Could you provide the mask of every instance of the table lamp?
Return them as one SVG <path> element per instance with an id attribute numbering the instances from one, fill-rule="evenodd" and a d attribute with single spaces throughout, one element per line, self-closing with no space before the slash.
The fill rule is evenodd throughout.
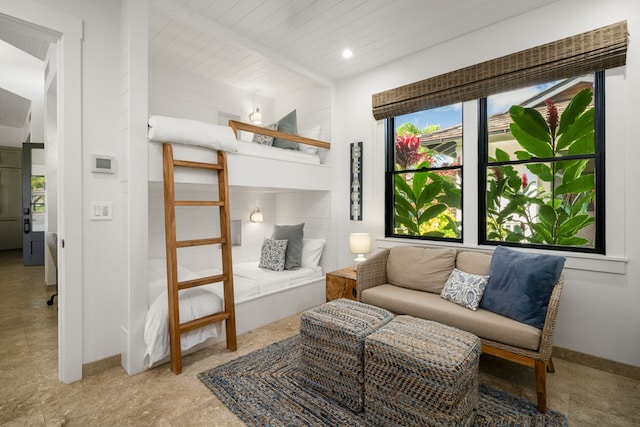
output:
<path id="1" fill-rule="evenodd" d="M 350 233 L 349 241 L 350 249 L 350 253 L 358 254 L 354 260 L 354 269 L 357 270 L 358 265 L 367 259 L 363 256 L 371 251 L 371 238 L 369 233 Z"/>

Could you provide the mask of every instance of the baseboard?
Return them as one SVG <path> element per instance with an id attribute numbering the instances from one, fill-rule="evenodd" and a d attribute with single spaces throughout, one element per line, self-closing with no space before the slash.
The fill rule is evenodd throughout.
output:
<path id="1" fill-rule="evenodd" d="M 85 364 L 83 364 L 82 369 L 82 377 L 84 378 L 96 375 L 115 367 L 121 366 L 121 355 L 119 354 L 107 358 Z"/>
<path id="2" fill-rule="evenodd" d="M 595 356 L 582 353 L 554 346 L 552 354 L 554 358 L 559 358 L 570 362 L 575 363 L 601 370 L 607 372 L 636 380 L 640 380 L 640 367 L 638 367 L 622 363 L 613 361 Z"/>

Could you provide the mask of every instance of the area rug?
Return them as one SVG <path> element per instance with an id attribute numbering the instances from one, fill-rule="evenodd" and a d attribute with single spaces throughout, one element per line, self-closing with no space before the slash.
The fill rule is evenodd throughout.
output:
<path id="1" fill-rule="evenodd" d="M 365 418 L 363 413 L 355 413 L 340 404 L 305 386 L 298 381 L 299 363 L 299 334 L 199 374 L 199 378 L 226 406 L 249 426 L 373 426 Z M 488 386 L 480 384 L 480 400 L 473 426 L 518 427 L 537 427 L 568 426 L 566 418 L 563 414 L 550 410 L 545 414 L 540 414 L 534 403 Z"/>

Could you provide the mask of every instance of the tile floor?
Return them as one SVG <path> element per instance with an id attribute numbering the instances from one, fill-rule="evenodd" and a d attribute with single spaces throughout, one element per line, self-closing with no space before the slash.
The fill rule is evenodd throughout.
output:
<path id="1" fill-rule="evenodd" d="M 57 318 L 56 305 L 46 306 L 48 295 L 43 286 L 43 267 L 23 267 L 18 251 L 0 251 L 0 298 L 4 308 L 0 312 L 0 426 L 239 426 L 243 425 L 196 377 L 199 372 L 296 333 L 299 325 L 299 316 L 292 316 L 239 337 L 237 353 L 227 352 L 223 343 L 184 357 L 182 375 L 175 376 L 166 365 L 129 377 L 121 367 L 114 367 L 69 385 L 60 384 L 57 374 Z M 548 406 L 567 414 L 571 426 L 640 426 L 640 382 L 555 358 L 556 373 L 548 376 Z M 532 370 L 488 356 L 483 356 L 481 362 L 481 381 L 535 401 Z"/>

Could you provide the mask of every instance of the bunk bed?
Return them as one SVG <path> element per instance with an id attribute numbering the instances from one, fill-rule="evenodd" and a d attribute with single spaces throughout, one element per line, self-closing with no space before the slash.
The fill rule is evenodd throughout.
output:
<path id="1" fill-rule="evenodd" d="M 203 161 L 215 162 L 215 150 L 226 151 L 230 186 L 245 187 L 255 186 L 278 189 L 288 189 L 293 187 L 291 177 L 295 177 L 295 188 L 299 190 L 329 191 L 331 182 L 330 143 L 274 130 L 250 124 L 229 120 L 229 127 L 213 125 L 197 121 L 159 116 L 151 116 L 149 120 L 149 140 L 158 142 L 167 141 L 175 143 L 174 150 L 176 157 L 187 159 L 199 159 Z M 295 142 L 318 148 L 320 152 L 316 154 L 262 145 L 243 140 L 241 134 L 254 133 L 291 140 Z M 160 144 L 151 144 L 149 151 L 149 182 L 163 182 L 162 159 L 162 152 Z M 197 171 L 185 170 L 176 172 L 175 179 L 177 183 L 200 184 L 215 184 L 215 179 L 211 176 Z M 259 182 L 250 174 L 246 174 L 247 170 L 260 171 L 269 171 L 270 173 L 261 175 Z M 235 134 L 233 141 L 229 141 L 227 131 Z M 184 135 L 191 135 L 190 139 Z"/>
<path id="2" fill-rule="evenodd" d="M 325 246 L 325 238 L 312 239 L 305 236 L 303 250 L 307 262 L 299 270 L 275 272 L 259 268 L 257 261 L 233 264 L 229 255 L 230 265 L 225 268 L 196 269 L 179 264 L 177 257 L 166 254 L 167 264 L 163 258 L 149 260 L 148 311 L 145 324 L 145 345 L 144 366 L 151 367 L 164 362 L 170 352 L 185 353 L 227 338 L 227 348 L 234 349 L 236 332 L 242 333 L 324 302 L 325 298 L 324 272 L 320 262 Z M 226 159 L 228 185 L 232 187 L 267 187 L 271 191 L 278 189 L 303 191 L 308 190 L 328 191 L 330 181 L 330 167 L 316 155 L 238 141 L 239 132 L 250 132 L 288 139 L 324 150 L 331 148 L 329 143 L 230 120 L 229 127 L 216 126 L 188 120 L 154 116 L 149 118 L 149 169 L 150 191 L 159 190 L 152 183 L 166 180 L 160 172 L 158 154 L 170 146 L 174 155 L 186 162 L 215 163 L 221 152 Z M 179 311 L 178 319 L 182 322 L 191 322 L 195 319 L 232 311 L 235 316 L 232 341 L 229 345 L 229 328 L 223 330 L 220 322 L 214 322 L 182 333 L 177 350 L 167 337 L 172 310 Z M 217 177 L 197 169 L 176 169 L 172 177 L 174 184 L 203 189 L 219 184 Z M 266 170 L 285 170 L 289 176 L 285 179 L 245 173 L 249 170 Z M 177 283 L 201 283 L 198 288 L 181 290 L 179 294 L 166 289 L 173 279 Z M 227 277 L 231 286 L 220 283 L 204 283 L 202 278 Z M 292 188 L 290 176 L 296 176 L 295 184 Z"/>

